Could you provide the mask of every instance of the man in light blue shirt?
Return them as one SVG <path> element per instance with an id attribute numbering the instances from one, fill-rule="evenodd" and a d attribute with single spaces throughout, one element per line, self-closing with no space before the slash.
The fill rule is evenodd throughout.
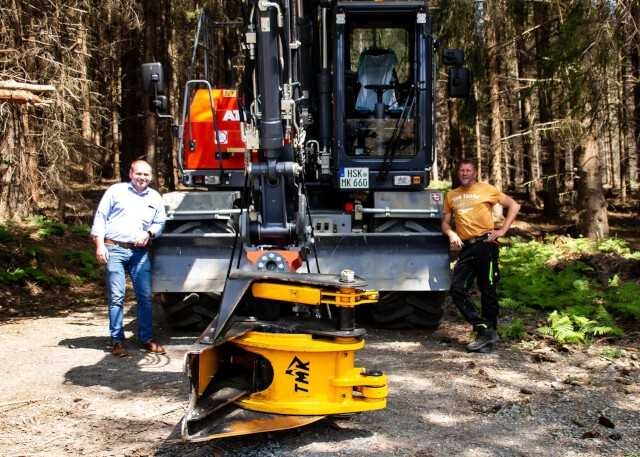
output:
<path id="1" fill-rule="evenodd" d="M 164 353 L 164 348 L 152 340 L 152 313 L 151 268 L 148 250 L 149 241 L 161 233 L 166 219 L 164 207 L 160 194 L 149 187 L 152 176 L 151 166 L 145 161 L 137 160 L 132 163 L 129 174 L 130 182 L 114 184 L 105 192 L 97 208 L 91 233 L 96 245 L 96 257 L 99 263 L 106 265 L 106 288 L 110 323 L 109 328 L 112 346 L 111 351 L 114 356 L 123 357 L 128 355 L 124 347 L 123 308 L 125 296 L 126 281 L 125 274 L 129 274 L 133 284 L 137 302 L 137 314 L 138 338 L 143 348 L 153 353 Z"/>

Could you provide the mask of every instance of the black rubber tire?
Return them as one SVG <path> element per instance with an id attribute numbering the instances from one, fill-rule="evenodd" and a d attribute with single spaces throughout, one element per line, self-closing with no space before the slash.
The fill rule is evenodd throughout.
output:
<path id="1" fill-rule="evenodd" d="M 218 310 L 220 298 L 215 296 L 200 294 L 168 293 L 158 294 L 158 300 L 163 309 L 167 323 L 173 328 L 179 330 L 188 330 L 203 331 L 212 320 Z"/>
<path id="2" fill-rule="evenodd" d="M 179 330 L 190 330 L 201 331 L 205 329 L 213 319 L 218 311 L 221 297 L 213 294 L 187 293 L 160 293 L 156 296 L 164 311 L 166 320 L 170 327 Z M 166 232 L 183 234 L 220 233 L 234 233 L 233 219 L 226 221 L 219 221 L 215 220 L 205 221 L 186 221 L 178 223 Z"/>
<path id="3" fill-rule="evenodd" d="M 381 292 L 379 302 L 369 306 L 369 316 L 373 324 L 377 327 L 392 329 L 409 329 L 414 328 L 435 329 L 439 326 L 444 312 L 445 292 Z"/>

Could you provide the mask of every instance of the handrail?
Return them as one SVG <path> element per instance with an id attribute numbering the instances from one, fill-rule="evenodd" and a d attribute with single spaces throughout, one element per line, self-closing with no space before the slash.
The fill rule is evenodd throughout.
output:
<path id="1" fill-rule="evenodd" d="M 215 128 L 215 122 L 216 114 L 214 107 L 212 87 L 208 80 L 190 80 L 186 82 L 184 92 L 182 115 L 182 123 L 179 128 L 178 137 L 179 146 L 178 153 L 178 165 L 181 174 L 184 174 L 183 152 L 184 150 L 184 134 L 187 112 L 187 108 L 190 104 L 189 103 L 190 99 L 189 94 L 189 87 L 193 85 L 206 85 L 208 92 L 211 112 L 214 120 L 215 140 L 219 144 L 218 132 Z M 189 116 L 189 129 L 191 132 L 191 116 Z"/>

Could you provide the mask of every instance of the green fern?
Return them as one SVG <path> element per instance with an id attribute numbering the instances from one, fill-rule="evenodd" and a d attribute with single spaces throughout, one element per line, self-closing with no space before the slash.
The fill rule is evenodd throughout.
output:
<path id="1" fill-rule="evenodd" d="M 549 315 L 547 321 L 549 325 L 539 327 L 538 331 L 541 335 L 552 338 L 560 344 L 574 344 L 587 342 L 590 338 L 595 337 L 609 336 L 616 337 L 622 336 L 623 333 L 621 329 L 614 325 L 613 319 L 603 306 L 597 308 L 594 319 L 585 316 L 562 313 L 554 311 Z"/>
<path id="2" fill-rule="evenodd" d="M 593 278 L 594 267 L 575 259 L 601 253 L 628 259 L 640 258 L 640 252 L 632 252 L 627 243 L 619 238 L 595 242 L 585 238 L 574 239 L 560 236 L 549 236 L 543 242 L 514 239 L 510 245 L 501 248 L 501 280 L 499 290 L 501 306 L 516 312 L 537 308 L 556 312 L 548 323 L 539 329 L 540 333 L 564 342 L 586 342 L 591 338 L 604 336 L 613 337 L 621 336 L 624 332 L 615 325 L 615 316 L 640 320 L 640 284 L 632 281 L 625 281 L 618 275 L 613 276 L 604 288 Z"/>
<path id="3" fill-rule="evenodd" d="M 597 307 L 595 314 L 595 320 L 597 324 L 593 329 L 594 335 L 598 336 L 609 335 L 617 337 L 621 337 L 624 333 L 623 330 L 616 326 L 613 318 L 603 305 Z"/>
<path id="4" fill-rule="evenodd" d="M 626 317 L 640 320 L 640 285 L 634 282 L 628 282 L 615 287 L 610 287 L 606 297 L 609 308 L 619 312 Z"/>

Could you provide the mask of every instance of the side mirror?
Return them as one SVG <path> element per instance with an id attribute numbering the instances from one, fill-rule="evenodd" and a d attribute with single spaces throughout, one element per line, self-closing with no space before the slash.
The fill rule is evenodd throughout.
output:
<path id="1" fill-rule="evenodd" d="M 453 98 L 466 98 L 470 95 L 471 81 L 471 73 L 467 68 L 459 67 L 452 67 L 448 69 L 448 97 Z"/>
<path id="2" fill-rule="evenodd" d="M 173 117 L 168 114 L 168 100 L 166 96 L 160 94 L 164 93 L 165 89 L 165 84 L 162 64 L 157 62 L 155 63 L 146 63 L 141 65 L 142 83 L 142 88 L 149 101 L 149 110 L 154 113 L 161 119 L 170 119 Z"/>
<path id="3" fill-rule="evenodd" d="M 464 63 L 464 51 L 461 49 L 444 49 L 442 58 L 445 65 L 450 66 L 448 70 L 448 83 L 447 87 L 448 91 L 448 97 L 453 98 L 466 98 L 470 95 L 471 81 L 471 74 L 469 70 L 463 67 Z"/>
<path id="4" fill-rule="evenodd" d="M 155 96 L 164 92 L 164 77 L 162 63 L 146 63 L 141 65 L 143 89 L 146 94 L 151 96 Z"/>
<path id="5" fill-rule="evenodd" d="M 149 97 L 149 110 L 153 112 L 160 113 L 166 113 L 168 110 L 168 100 L 166 96 L 161 95 L 157 96 L 153 96 Z"/>
<path id="6" fill-rule="evenodd" d="M 444 65 L 460 67 L 460 66 L 464 65 L 464 51 L 461 49 L 444 49 L 443 54 L 443 61 Z"/>

